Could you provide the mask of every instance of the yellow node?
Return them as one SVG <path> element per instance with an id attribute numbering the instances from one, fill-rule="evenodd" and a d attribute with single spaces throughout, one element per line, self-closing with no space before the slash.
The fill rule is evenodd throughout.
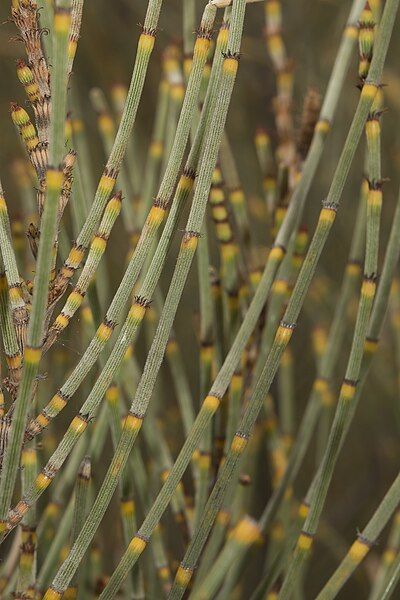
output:
<path id="1" fill-rule="evenodd" d="M 237 71 L 238 67 L 238 63 L 237 59 L 228 57 L 224 59 L 223 68 L 223 72 L 231 76 L 236 76 Z"/>
<path id="2" fill-rule="evenodd" d="M 307 518 L 309 511 L 309 506 L 303 503 L 301 503 L 298 510 L 298 517 L 304 520 Z"/>
<path id="3" fill-rule="evenodd" d="M 281 359 L 281 366 L 286 367 L 292 364 L 292 362 L 293 362 L 291 353 L 288 350 L 284 352 Z"/>
<path id="4" fill-rule="evenodd" d="M 254 271 L 250 273 L 250 281 L 253 287 L 257 287 L 261 279 L 261 273 L 258 271 Z"/>
<path id="5" fill-rule="evenodd" d="M 193 571 L 189 569 L 184 568 L 180 565 L 176 573 L 175 580 L 175 581 L 178 586 L 185 587 L 187 586 L 191 579 L 193 574 Z"/>
<path id="6" fill-rule="evenodd" d="M 95 236 L 92 241 L 91 245 L 91 249 L 96 252 L 101 252 L 102 254 L 105 250 L 107 243 L 107 241 L 103 238 L 99 236 Z"/>
<path id="7" fill-rule="evenodd" d="M 378 345 L 378 341 L 376 340 L 374 340 L 366 339 L 364 343 L 364 351 L 367 353 L 371 354 L 375 353 Z"/>
<path id="8" fill-rule="evenodd" d="M 49 404 L 49 407 L 54 410 L 58 413 L 59 412 L 66 406 L 67 402 L 68 401 L 59 394 L 55 394 L 51 400 Z"/>
<path id="9" fill-rule="evenodd" d="M 35 465 L 37 461 L 35 449 L 31 448 L 27 448 L 22 451 L 21 458 L 22 466 Z"/>
<path id="10" fill-rule="evenodd" d="M 226 527 L 228 524 L 230 520 L 230 514 L 229 512 L 224 510 L 220 510 L 218 513 L 216 520 L 221 526 Z"/>
<path id="11" fill-rule="evenodd" d="M 191 70 L 193 61 L 192 58 L 185 58 L 183 63 L 183 67 L 185 78 L 188 79 L 190 75 Z"/>
<path id="12" fill-rule="evenodd" d="M 11 114 L 13 122 L 20 127 L 30 122 L 30 118 L 27 112 L 21 107 L 18 107 L 14 110 L 12 110 Z"/>
<path id="13" fill-rule="evenodd" d="M 84 306 L 82 309 L 82 313 L 81 313 L 83 318 L 86 323 L 92 323 L 93 319 L 91 310 L 89 306 Z"/>
<path id="14" fill-rule="evenodd" d="M 77 48 L 77 42 L 76 40 L 70 39 L 68 45 L 68 58 L 71 60 L 73 60 L 75 56 Z"/>
<path id="15" fill-rule="evenodd" d="M 69 12 L 61 12 L 55 13 L 54 18 L 54 29 L 55 33 L 64 35 L 68 35 L 70 28 L 71 20 L 71 16 Z"/>
<path id="16" fill-rule="evenodd" d="M 127 349 L 125 353 L 124 358 L 125 361 L 129 359 L 133 356 L 133 349 L 131 344 Z"/>
<path id="17" fill-rule="evenodd" d="M 320 213 L 319 219 L 318 223 L 326 224 L 330 224 L 333 223 L 336 217 L 336 211 L 329 208 L 323 208 Z"/>
<path id="18" fill-rule="evenodd" d="M 185 92 L 184 88 L 182 84 L 178 84 L 171 86 L 171 99 L 177 102 L 182 102 Z"/>
<path id="19" fill-rule="evenodd" d="M 220 242 L 225 242 L 229 241 L 232 236 L 232 233 L 230 225 L 227 221 L 223 223 L 216 223 L 216 230 L 217 236 Z"/>
<path id="20" fill-rule="evenodd" d="M 350 39 L 358 39 L 358 29 L 357 27 L 353 25 L 350 25 L 346 27 L 345 32 L 345 36 L 349 38 Z"/>
<path id="21" fill-rule="evenodd" d="M 226 46 L 226 45 L 228 41 L 229 31 L 226 27 L 222 27 L 219 32 L 218 36 L 217 37 L 217 45 L 220 46 Z"/>
<path id="22" fill-rule="evenodd" d="M 46 489 L 50 484 L 51 482 L 51 478 L 46 475 L 42 472 L 41 471 L 36 478 L 35 482 L 35 486 L 37 490 L 42 491 Z"/>
<path id="23" fill-rule="evenodd" d="M 279 34 L 273 34 L 268 37 L 268 44 L 270 51 L 270 52 L 275 58 L 279 55 L 281 55 L 284 50 L 284 48 L 282 38 Z"/>
<path id="24" fill-rule="evenodd" d="M 36 132 L 35 128 L 31 122 L 30 122 L 22 127 L 21 128 L 21 134 L 24 140 L 27 141 L 35 137 L 36 137 Z"/>
<path id="25" fill-rule="evenodd" d="M 199 469 L 205 471 L 209 469 L 211 462 L 211 458 L 209 454 L 200 454 L 197 462 Z"/>
<path id="26" fill-rule="evenodd" d="M 132 414 L 128 414 L 125 420 L 124 424 L 124 428 L 129 430 L 132 431 L 139 431 L 142 425 L 143 421 L 144 420 Z"/>
<path id="27" fill-rule="evenodd" d="M 71 292 L 71 293 L 68 298 L 66 304 L 70 305 L 71 306 L 76 310 L 81 304 L 83 300 L 83 297 L 81 293 L 75 290 L 76 291 Z"/>
<path id="28" fill-rule="evenodd" d="M 220 404 L 220 399 L 215 396 L 209 395 L 204 400 L 202 408 L 212 413 L 214 413 L 218 408 Z"/>
<path id="29" fill-rule="evenodd" d="M 348 263 L 346 267 L 346 272 L 347 270 L 348 275 L 354 277 L 359 275 L 361 271 L 361 265 L 357 263 Z"/>
<path id="30" fill-rule="evenodd" d="M 386 564 L 391 564 L 394 560 L 396 556 L 396 552 L 392 549 L 391 550 L 390 548 L 386 550 L 383 555 L 383 560 L 384 560 Z"/>
<path id="31" fill-rule="evenodd" d="M 216 205 L 212 207 L 212 211 L 213 217 L 216 221 L 220 222 L 226 220 L 228 217 L 228 215 L 226 207 L 222 204 L 220 204 L 220 200 L 217 201 L 215 198 L 210 197 L 211 202 L 213 202 L 214 201 Z M 219 188 L 217 191 L 220 192 Z"/>
<path id="32" fill-rule="evenodd" d="M 196 235 L 184 235 L 181 245 L 182 249 L 188 250 L 194 253 L 196 249 L 198 244 L 198 236 Z"/>
<path id="33" fill-rule="evenodd" d="M 237 454 L 241 454 L 244 450 L 247 445 L 248 441 L 247 438 L 241 436 L 237 434 L 236 433 L 232 441 L 231 448 L 232 452 L 236 453 Z"/>
<path id="34" fill-rule="evenodd" d="M 181 193 L 186 192 L 186 193 L 190 193 L 193 187 L 193 180 L 192 178 L 187 176 L 188 175 L 182 175 L 180 178 L 178 185 L 179 190 Z"/>
<path id="35" fill-rule="evenodd" d="M 4 212 L 7 212 L 7 207 L 5 199 L 3 196 L 0 196 L 0 210 Z"/>
<path id="36" fill-rule="evenodd" d="M 142 33 L 140 36 L 138 44 L 138 50 L 141 52 L 151 53 L 154 47 L 155 39 L 154 35 L 152 35 L 148 33 Z"/>
<path id="37" fill-rule="evenodd" d="M 297 547 L 301 550 L 305 551 L 309 551 L 310 550 L 313 543 L 313 538 L 307 534 L 301 533 L 298 539 L 297 543 Z"/>
<path id="38" fill-rule="evenodd" d="M 252 544 L 261 539 L 261 534 L 260 530 L 256 521 L 248 517 L 241 520 L 235 528 L 232 533 L 232 537 L 241 544 L 248 546 Z"/>
<path id="39" fill-rule="evenodd" d="M 115 184 L 115 180 L 114 178 L 107 175 L 102 175 L 99 182 L 98 187 L 99 191 L 105 194 L 107 194 L 111 193 L 113 189 Z"/>
<path id="40" fill-rule="evenodd" d="M 201 361 L 205 363 L 211 363 L 212 360 L 214 355 L 214 350 L 213 346 L 205 346 L 201 347 L 200 352 Z"/>
<path id="41" fill-rule="evenodd" d="M 169 579 L 170 575 L 170 571 L 168 567 L 164 566 L 158 569 L 158 574 L 160 578 L 164 581 L 170 580 Z"/>
<path id="42" fill-rule="evenodd" d="M 275 246 L 270 250 L 268 258 L 270 260 L 275 260 L 280 262 L 283 258 L 284 254 L 284 250 L 280 247 L 279 246 Z"/>
<path id="43" fill-rule="evenodd" d="M 153 206 L 151 209 L 147 218 L 147 225 L 150 226 L 160 226 L 160 225 L 163 221 L 166 213 L 165 209 L 159 206 Z"/>
<path id="44" fill-rule="evenodd" d="M 72 122 L 72 126 L 74 133 L 78 134 L 82 132 L 84 128 L 84 125 L 82 120 L 78 119 L 73 119 Z"/>
<path id="45" fill-rule="evenodd" d="M 360 540 L 356 540 L 352 545 L 348 553 L 349 557 L 356 563 L 361 562 L 368 552 L 370 548 L 368 544 Z"/>
<path id="46" fill-rule="evenodd" d="M 113 327 L 112 326 L 105 323 L 101 323 L 101 324 L 98 328 L 96 334 L 97 337 L 100 341 L 105 342 L 109 340 L 111 336 L 113 331 Z"/>
<path id="47" fill-rule="evenodd" d="M 26 139 L 25 142 L 27 149 L 30 151 L 34 150 L 37 146 L 39 142 L 38 137 L 36 136 L 30 139 Z"/>
<path id="48" fill-rule="evenodd" d="M 129 551 L 133 554 L 141 554 L 144 550 L 146 548 L 147 542 L 141 538 L 136 536 L 134 537 L 133 537 L 129 545 Z"/>
<path id="49" fill-rule="evenodd" d="M 10 287 L 9 290 L 9 295 L 11 303 L 15 303 L 20 301 L 22 296 L 21 295 L 20 288 L 18 287 Z"/>
<path id="50" fill-rule="evenodd" d="M 363 281 L 361 289 L 361 294 L 367 298 L 373 298 L 375 294 L 376 288 L 376 282 L 372 280 L 368 279 Z"/>
<path id="51" fill-rule="evenodd" d="M 381 208 L 382 204 L 382 190 L 374 189 L 370 189 L 368 195 L 368 206 L 372 208 Z"/>
<path id="52" fill-rule="evenodd" d="M 356 389 L 356 386 L 348 383 L 344 381 L 341 388 L 340 395 L 343 399 L 344 400 L 352 400 L 354 397 Z"/>
<path id="53" fill-rule="evenodd" d="M 57 317 L 53 326 L 59 330 L 62 330 L 66 328 L 68 325 L 69 321 L 69 317 L 61 313 L 57 316 Z"/>
<path id="54" fill-rule="evenodd" d="M 368 100 L 374 100 L 375 97 L 377 93 L 378 88 L 375 84 L 371 84 L 365 83 L 362 89 L 361 96 L 362 98 L 366 98 Z"/>
<path id="55" fill-rule="evenodd" d="M 49 168 L 47 172 L 46 177 L 46 182 L 48 190 L 57 191 L 61 189 L 63 182 L 64 176 L 61 170 L 54 169 Z"/>
<path id="56" fill-rule="evenodd" d="M 26 346 L 25 348 L 24 355 L 24 359 L 25 363 L 33 364 L 34 365 L 39 363 L 41 358 L 42 350 L 41 348 L 34 348 Z"/>
<path id="57" fill-rule="evenodd" d="M 104 114 L 104 113 L 99 116 L 98 121 L 98 125 L 101 132 L 105 135 L 112 135 L 114 132 L 114 124 L 112 119 L 109 114 Z"/>
<path id="58" fill-rule="evenodd" d="M 240 392 L 242 390 L 243 386 L 243 376 L 240 374 L 234 374 L 231 381 L 230 386 L 230 390 L 234 393 Z"/>
<path id="59" fill-rule="evenodd" d="M 288 285 L 287 281 L 283 280 L 276 280 L 273 285 L 273 293 L 277 294 L 282 295 L 286 294 L 288 289 Z"/>
<path id="60" fill-rule="evenodd" d="M 232 204 L 236 205 L 240 205 L 244 203 L 245 199 L 243 191 L 240 189 L 239 189 L 232 191 L 229 195 L 229 199 Z"/>
<path id="61" fill-rule="evenodd" d="M 314 390 L 318 393 L 323 393 L 330 389 L 327 381 L 323 379 L 319 378 L 320 379 L 316 379 L 314 385 Z"/>
<path id="62" fill-rule="evenodd" d="M 224 200 L 224 195 L 223 190 L 219 187 L 217 188 L 212 188 L 210 194 L 210 200 L 211 204 L 219 204 L 223 202 Z M 225 207 L 220 207 L 225 210 L 225 214 L 227 214 Z M 216 209 L 215 206 L 214 208 L 213 206 L 213 213 Z"/>
<path id="63" fill-rule="evenodd" d="M 42 413 L 39 413 L 36 418 L 34 422 L 38 425 L 40 429 L 46 428 L 50 421 L 50 420 L 47 416 Z"/>
<path id="64" fill-rule="evenodd" d="M 58 592 L 55 590 L 51 588 L 49 588 L 46 592 L 43 598 L 43 600 L 59 600 L 61 599 L 63 594 Z"/>
<path id="65" fill-rule="evenodd" d="M 77 247 L 73 247 L 70 251 L 69 256 L 68 254 L 67 264 L 74 267 L 79 265 L 81 262 L 84 256 L 84 251 L 81 249 Z"/>
<path id="66" fill-rule="evenodd" d="M 151 143 L 149 151 L 150 152 L 150 156 L 154 158 L 161 158 L 161 157 L 163 153 L 163 143 L 160 141 L 156 140 Z"/>
<path id="67" fill-rule="evenodd" d="M 330 130 L 330 125 L 329 121 L 325 120 L 319 120 L 316 125 L 315 127 L 315 131 L 324 135 L 328 134 Z"/>
<path id="68" fill-rule="evenodd" d="M 270 141 L 270 137 L 268 135 L 265 131 L 260 131 L 256 133 L 255 137 L 255 141 L 256 145 L 261 146 L 265 146 L 269 145 Z"/>
<path id="69" fill-rule="evenodd" d="M 124 516 L 130 516 L 134 514 L 135 512 L 135 505 L 133 500 L 127 500 L 121 502 L 121 511 Z"/>
<path id="70" fill-rule="evenodd" d="M 280 325 L 277 331 L 275 340 L 277 344 L 282 345 L 287 345 L 289 342 L 293 333 L 293 329 L 285 327 L 281 325 Z"/>
<path id="71" fill-rule="evenodd" d="M 140 321 L 142 320 L 144 316 L 146 311 L 146 307 L 136 302 L 131 306 L 129 313 L 129 318 L 136 321 Z"/>
<path id="72" fill-rule="evenodd" d="M 172 339 L 168 341 L 167 349 L 167 353 L 169 354 L 173 354 L 177 351 L 178 347 L 177 342 L 174 340 Z"/>
<path id="73" fill-rule="evenodd" d="M 76 434 L 80 435 L 87 427 L 88 422 L 79 415 L 77 415 L 72 421 L 70 425 L 70 429 L 72 429 Z"/>
<path id="74" fill-rule="evenodd" d="M 194 56 L 197 57 L 201 58 L 206 59 L 209 51 L 210 45 L 210 41 L 209 39 L 201 38 L 197 38 L 195 43 L 194 50 Z"/>
<path id="75" fill-rule="evenodd" d="M 367 121 L 366 126 L 366 132 L 367 138 L 373 139 L 377 139 L 380 135 L 381 131 L 380 123 L 378 119 L 372 119 Z"/>
<path id="76" fill-rule="evenodd" d="M 119 398 L 119 394 L 118 387 L 114 385 L 111 385 L 107 390 L 105 395 L 107 402 L 113 403 L 117 402 Z"/>

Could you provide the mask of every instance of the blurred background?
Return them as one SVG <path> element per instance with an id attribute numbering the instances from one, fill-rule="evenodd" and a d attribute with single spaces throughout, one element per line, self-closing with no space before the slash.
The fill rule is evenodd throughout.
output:
<path id="1" fill-rule="evenodd" d="M 395 330 L 388 324 L 362 396 L 359 409 L 337 466 L 324 515 L 326 530 L 319 538 L 305 587 L 305 598 L 312 598 L 336 566 L 359 529 L 363 528 L 400 468 L 400 418 L 398 357 L 395 348 Z M 109 99 L 111 87 L 118 83 L 129 84 L 136 46 L 147 3 L 143 0 L 86 1 L 79 45 L 71 84 L 77 92 L 90 142 L 90 160 L 97 180 L 107 159 L 103 151 L 89 94 L 92 87 L 100 87 Z M 253 137 L 258 127 L 267 128 L 274 145 L 276 136 L 272 103 L 275 93 L 275 77 L 266 51 L 264 35 L 264 1 L 248 5 L 239 73 L 229 114 L 227 130 L 247 198 L 252 228 L 261 247 L 265 233 L 262 219 L 258 218 L 257 207 L 262 195 L 262 175 L 258 166 Z M 310 333 L 320 320 L 329 325 L 338 296 L 353 229 L 363 168 L 364 139 L 357 153 L 343 196 L 343 202 L 317 272 L 317 280 L 306 302 L 319 310 L 303 312 L 294 337 L 296 421 L 300 419 L 316 371 Z M 283 38 L 294 69 L 294 120 L 299 125 L 305 95 L 310 86 L 324 93 L 350 6 L 349 0 L 283 0 Z M 8 112 L 11 101 L 25 102 L 24 93 L 15 76 L 15 63 L 24 51 L 16 36 L 15 26 L 8 21 L 8 2 L 2 2 L 0 8 L 0 175 L 13 217 L 21 211 L 21 199 L 9 167 L 16 157 L 24 155 Z M 383 176 L 389 178 L 385 184 L 380 261 L 383 257 L 400 182 L 400 74 L 399 67 L 400 39 L 396 23 L 384 77 L 387 110 L 382 119 Z M 135 127 L 143 154 L 137 156 L 139 171 L 143 171 L 153 123 L 158 84 L 162 71 L 162 55 L 167 45 L 182 40 L 182 0 L 165 0 L 162 10 L 157 41 Z M 309 195 L 303 223 L 312 234 L 322 200 L 325 196 L 358 99 L 357 57 L 356 52 L 344 88 L 334 123 L 316 178 Z M 182 310 L 176 328 L 179 341 L 188 351 L 184 358 L 194 398 L 198 398 L 197 361 L 198 352 L 197 279 L 194 267 L 181 304 Z M 367 598 L 367 582 L 385 545 L 384 534 L 358 574 L 354 576 L 339 597 L 344 599 Z M 128 240 L 120 223 L 112 236 L 108 260 L 113 279 L 110 298 L 122 275 Z M 254 485 L 258 486 L 252 515 L 257 517 L 270 492 L 268 470 L 263 453 L 257 453 Z M 60 353 L 65 352 L 71 368 L 83 352 L 72 327 L 57 347 Z M 299 499 L 306 491 L 315 468 L 316 449 L 313 445 L 294 489 Z M 336 376 L 336 392 L 339 387 L 347 361 L 352 332 L 350 327 Z M 60 430 L 82 401 L 79 392 L 57 426 Z M 50 371 L 44 385 L 50 395 L 60 385 L 56 372 Z M 245 574 L 250 589 L 259 564 L 259 557 L 257 553 Z M 174 456 L 182 440 L 179 436 L 170 440 Z M 139 361 L 144 361 L 144 342 L 138 345 Z M 104 470 L 105 460 L 94 476 L 100 482 Z M 205 2 L 197 0 L 198 21 Z M 162 285 L 166 291 L 169 275 L 163 277 Z M 175 253 L 173 249 L 169 265 L 174 265 Z M 162 372 L 163 381 L 168 383 L 168 373 Z"/>

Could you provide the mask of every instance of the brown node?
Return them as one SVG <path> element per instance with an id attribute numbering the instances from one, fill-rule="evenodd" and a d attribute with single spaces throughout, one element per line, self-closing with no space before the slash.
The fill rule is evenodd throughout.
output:
<path id="1" fill-rule="evenodd" d="M 142 307 L 146 309 L 149 307 L 150 307 L 152 301 L 143 296 L 137 295 L 135 295 L 134 298 L 134 302 Z"/>

